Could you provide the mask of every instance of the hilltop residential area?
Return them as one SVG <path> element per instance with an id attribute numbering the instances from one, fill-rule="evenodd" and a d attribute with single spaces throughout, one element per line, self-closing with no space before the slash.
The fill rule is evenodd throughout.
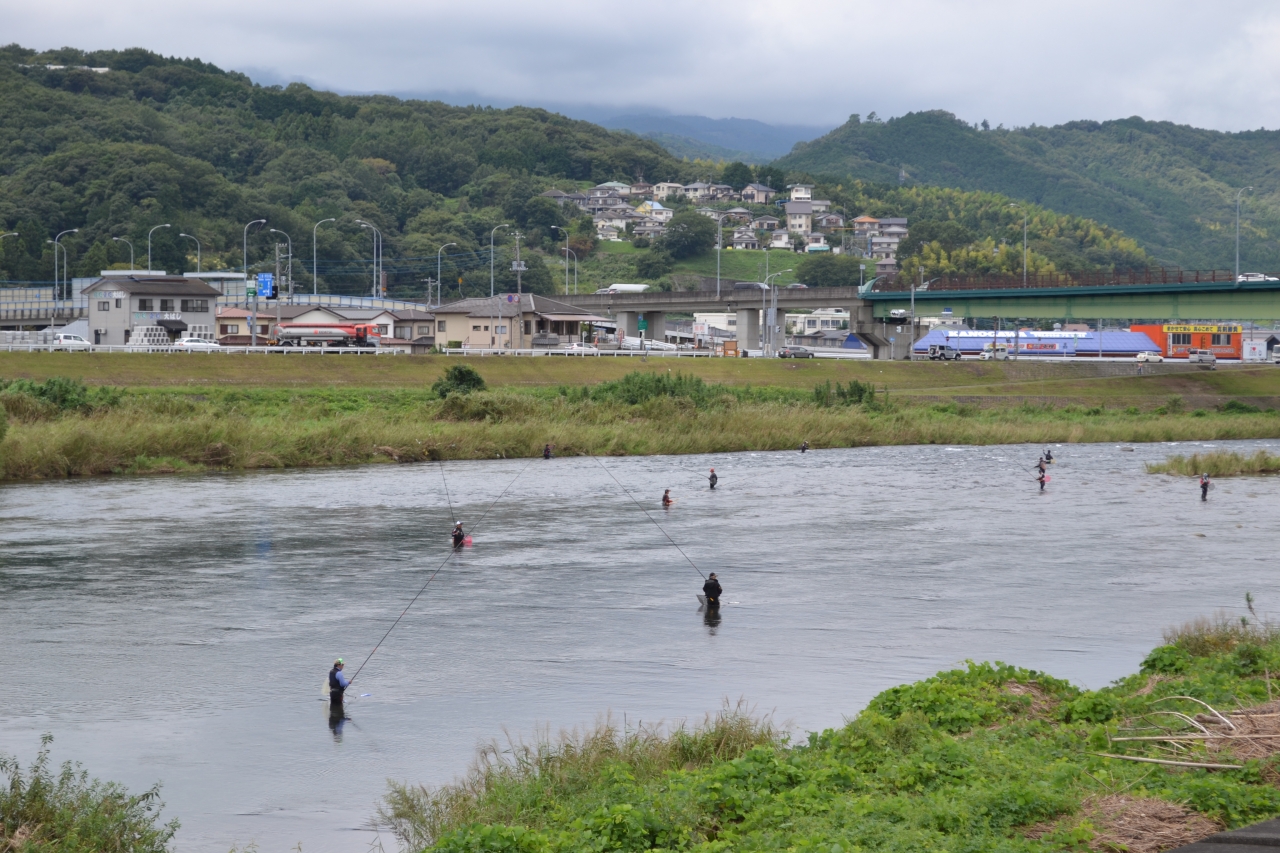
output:
<path id="1" fill-rule="evenodd" d="M 907 217 L 852 216 L 841 210 L 834 210 L 831 200 L 814 198 L 814 183 L 789 184 L 785 193 L 755 181 L 738 190 L 725 183 L 694 182 L 687 184 L 608 181 L 580 193 L 553 189 L 540 194 L 563 207 L 570 205 L 591 216 L 598 240 L 616 242 L 628 240 L 654 241 L 662 237 L 678 206 L 696 206 L 696 212 L 732 228 L 732 236 L 723 247 L 741 250 L 771 249 L 807 253 L 831 252 L 876 260 L 876 275 L 896 273 L 898 244 L 908 237 Z"/>

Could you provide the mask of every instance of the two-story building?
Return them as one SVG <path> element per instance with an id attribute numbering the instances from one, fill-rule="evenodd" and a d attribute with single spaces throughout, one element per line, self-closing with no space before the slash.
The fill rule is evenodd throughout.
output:
<path id="1" fill-rule="evenodd" d="M 813 231 L 813 212 L 812 201 L 792 201 L 785 203 L 784 208 L 787 219 L 787 228 L 789 232 L 807 235 Z"/>
<path id="2" fill-rule="evenodd" d="M 790 192 L 790 197 L 793 202 L 800 201 L 811 202 L 813 197 L 812 195 L 813 185 L 807 184 L 795 184 L 787 186 Z"/>
<path id="3" fill-rule="evenodd" d="M 653 186 L 652 195 L 655 200 L 663 201 L 673 196 L 679 197 L 684 195 L 684 185 L 673 182 L 659 182 Z"/>
<path id="4" fill-rule="evenodd" d="M 665 206 L 660 202 L 655 200 L 649 200 L 641 203 L 635 210 L 662 223 L 668 222 L 674 214 L 673 210 Z"/>
<path id="5" fill-rule="evenodd" d="M 735 229 L 733 236 L 732 243 L 734 249 L 747 249 L 754 250 L 760 248 L 760 244 L 758 239 L 754 230 L 748 227 L 740 227 Z"/>
<path id="6" fill-rule="evenodd" d="M 92 342 L 103 345 L 125 345 L 133 342 L 163 345 L 184 336 L 213 338 L 216 301 L 221 292 L 205 282 L 174 275 L 153 275 L 136 271 L 104 271 L 101 277 L 81 290 L 88 303 L 88 324 Z"/>
<path id="7" fill-rule="evenodd" d="M 777 195 L 777 191 L 767 186 L 757 183 L 752 183 L 745 186 L 741 193 L 741 197 L 744 202 L 760 204 L 767 204 Z"/>

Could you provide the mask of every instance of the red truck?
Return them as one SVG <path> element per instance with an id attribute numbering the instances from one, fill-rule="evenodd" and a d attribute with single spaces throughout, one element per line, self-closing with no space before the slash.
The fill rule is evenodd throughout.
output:
<path id="1" fill-rule="evenodd" d="M 378 325 L 358 323 L 309 324 L 291 323 L 282 323 L 272 327 L 269 336 L 269 345 L 275 346 L 320 347 L 347 347 L 376 348 L 380 345 L 381 335 Z"/>

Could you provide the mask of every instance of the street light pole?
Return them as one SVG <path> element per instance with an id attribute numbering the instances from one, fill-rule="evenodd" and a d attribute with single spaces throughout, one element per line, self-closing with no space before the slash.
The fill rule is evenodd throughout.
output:
<path id="1" fill-rule="evenodd" d="M 290 235 L 281 230 L 272 228 L 269 232 L 283 234 L 288 242 L 288 262 L 287 273 L 289 284 L 289 298 L 290 304 L 292 304 L 293 290 L 292 265 L 292 243 Z"/>
<path id="2" fill-rule="evenodd" d="M 794 270 L 789 269 L 770 274 L 765 277 L 766 294 L 770 293 L 771 289 L 772 305 L 772 318 L 765 317 L 773 321 L 768 323 L 767 338 L 769 345 L 765 350 L 766 355 L 776 351 L 775 327 L 777 324 L 777 289 L 776 285 L 770 288 L 769 283 L 769 279 Z"/>
<path id="3" fill-rule="evenodd" d="M 503 224 L 495 227 L 491 232 L 491 299 L 495 294 L 494 265 L 494 260 L 495 256 L 494 251 L 494 237 L 497 230 L 510 227 L 508 224 Z"/>
<path id="4" fill-rule="evenodd" d="M 135 269 L 134 258 L 134 248 L 131 242 L 125 238 L 119 237 L 112 237 L 113 241 L 120 242 L 124 242 L 129 246 L 130 252 L 130 269 L 131 271 Z"/>
<path id="5" fill-rule="evenodd" d="M 565 295 L 569 295 L 569 241 L 570 235 L 567 229 L 560 226 L 551 226 L 561 231 L 565 234 L 565 242 L 566 240 L 565 250 L 566 254 L 565 259 Z"/>
<path id="6" fill-rule="evenodd" d="M 1013 208 L 1019 208 L 1023 210 L 1024 214 L 1024 241 L 1023 274 L 1023 283 L 1024 289 L 1027 285 L 1028 267 L 1027 228 L 1027 221 L 1028 213 L 1025 207 L 1015 204 L 1008 205 Z"/>
<path id="7" fill-rule="evenodd" d="M 183 237 L 191 239 L 197 244 L 197 271 L 198 273 L 202 271 L 201 251 L 201 245 L 199 239 L 191 235 L 184 233 L 180 233 L 178 237 Z"/>
<path id="8" fill-rule="evenodd" d="M 168 228 L 172 226 L 169 224 L 162 224 L 151 228 L 148 233 L 148 272 L 150 272 L 152 268 L 152 233 L 159 228 Z"/>
<path id="9" fill-rule="evenodd" d="M 437 254 L 437 275 L 436 279 L 437 295 L 436 308 L 442 304 L 442 285 L 441 258 L 443 249 L 452 246 L 457 246 L 457 242 L 451 242 L 439 247 Z M 428 305 L 430 308 L 430 294 L 428 291 Z"/>
<path id="10" fill-rule="evenodd" d="M 335 222 L 336 218 L 327 218 L 316 223 L 313 227 L 313 295 L 318 295 L 318 271 L 317 256 L 317 230 L 319 225 L 328 222 Z"/>
<path id="11" fill-rule="evenodd" d="M 374 278 L 374 283 L 372 296 L 376 298 L 379 294 L 380 257 L 381 245 L 381 234 L 377 227 L 366 221 L 357 219 L 355 222 L 360 223 L 362 228 L 367 228 L 371 229 L 374 239 L 374 268 L 373 272 Z"/>
<path id="12" fill-rule="evenodd" d="M 59 242 L 62 236 L 73 233 L 77 233 L 79 229 L 70 229 L 60 233 L 54 238 L 55 252 L 55 277 L 56 279 L 57 249 L 61 249 L 63 258 L 62 288 L 66 290 L 69 298 L 68 255 L 68 251 L 66 247 L 61 247 Z M 55 297 L 55 321 L 56 319 L 56 307 L 57 297 Z"/>
<path id="13" fill-rule="evenodd" d="M 566 248 L 567 252 L 573 256 L 574 264 L 574 295 L 578 295 L 578 258 L 575 252 Z"/>
<path id="14" fill-rule="evenodd" d="M 1253 187 L 1245 187 L 1238 191 L 1236 198 L 1236 246 L 1235 269 L 1235 277 L 1238 283 L 1240 276 L 1240 220 L 1241 198 L 1243 193 L 1247 191 L 1252 191 Z"/>
<path id="15" fill-rule="evenodd" d="M 246 286 L 246 302 L 247 304 L 248 286 L 249 281 L 247 273 L 247 230 L 253 225 L 266 223 L 267 219 L 258 219 L 245 224 L 243 234 L 243 244 L 242 269 Z M 257 317 L 256 313 L 257 301 L 257 290 L 255 286 L 254 293 L 253 306 L 250 319 L 251 333 L 251 346 L 257 347 Z"/>
<path id="16" fill-rule="evenodd" d="M 730 214 L 726 213 L 720 216 L 717 220 L 717 263 L 716 294 L 717 302 L 720 298 L 721 260 L 721 255 L 723 238 L 722 223 L 723 219 Z"/>

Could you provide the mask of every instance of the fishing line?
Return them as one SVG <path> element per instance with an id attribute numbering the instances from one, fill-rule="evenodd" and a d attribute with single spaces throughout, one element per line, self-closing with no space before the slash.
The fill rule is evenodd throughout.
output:
<path id="1" fill-rule="evenodd" d="M 641 510 L 654 524 L 689 563 L 700 576 L 706 581 L 706 577 L 675 541 L 649 513 L 645 508 L 603 464 L 598 457 L 593 457 L 600 466 Z"/>
<path id="2" fill-rule="evenodd" d="M 454 553 L 452 547 L 450 552 L 437 567 L 418 592 L 388 629 L 351 678 L 348 683 L 353 683 L 362 670 L 394 629 L 447 563 Z M 524 472 L 532 463 L 532 458 L 517 474 L 508 485 L 493 501 L 472 527 L 473 533 L 501 498 L 505 495 Z"/>

